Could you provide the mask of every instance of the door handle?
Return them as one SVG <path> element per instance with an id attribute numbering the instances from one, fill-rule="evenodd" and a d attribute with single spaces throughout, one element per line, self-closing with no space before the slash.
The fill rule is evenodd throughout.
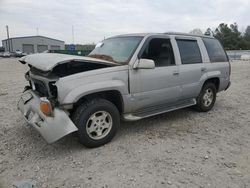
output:
<path id="1" fill-rule="evenodd" d="M 202 67 L 201 70 L 203 72 L 205 72 L 207 70 L 206 67 Z"/>
<path id="2" fill-rule="evenodd" d="M 174 75 L 179 75 L 179 72 L 178 71 L 174 71 L 173 74 Z"/>

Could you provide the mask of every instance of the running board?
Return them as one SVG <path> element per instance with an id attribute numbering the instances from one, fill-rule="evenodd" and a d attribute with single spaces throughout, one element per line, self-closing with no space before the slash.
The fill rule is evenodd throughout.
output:
<path id="1" fill-rule="evenodd" d="M 164 105 L 147 108 L 144 110 L 136 111 L 135 113 L 131 114 L 124 114 L 123 117 L 125 121 L 134 121 L 138 120 L 152 116 L 168 112 L 183 108 L 195 105 L 196 104 L 196 100 L 194 99 L 190 99 L 192 100 L 181 101 L 183 102 L 170 106 L 168 106 Z"/>

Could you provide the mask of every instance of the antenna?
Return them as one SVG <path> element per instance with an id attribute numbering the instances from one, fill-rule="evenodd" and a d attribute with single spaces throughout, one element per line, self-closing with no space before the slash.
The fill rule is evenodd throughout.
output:
<path id="1" fill-rule="evenodd" d="M 39 28 L 37 26 L 36 30 L 38 36 L 39 34 Z"/>

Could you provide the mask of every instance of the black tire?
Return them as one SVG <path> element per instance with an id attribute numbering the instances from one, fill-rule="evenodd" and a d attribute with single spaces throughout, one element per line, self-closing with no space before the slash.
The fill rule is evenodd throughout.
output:
<path id="1" fill-rule="evenodd" d="M 194 106 L 197 111 L 202 112 L 206 112 L 212 109 L 216 100 L 216 95 L 217 91 L 215 85 L 213 83 L 207 82 L 209 83 L 205 83 L 198 97 L 197 98 L 197 104 Z M 208 90 L 212 92 L 212 96 L 213 94 L 212 100 L 210 104 L 209 103 L 205 104 L 203 103 L 206 103 L 203 97 L 204 97 L 204 96 Z"/>
<path id="2" fill-rule="evenodd" d="M 73 115 L 72 119 L 75 124 L 78 128 L 78 135 L 80 143 L 89 148 L 92 148 L 101 146 L 111 141 L 112 139 L 115 135 L 120 124 L 120 115 L 118 110 L 114 104 L 107 100 L 99 98 L 96 98 L 89 101 L 87 101 L 80 105 L 76 110 Z M 90 123 L 88 122 L 93 120 L 89 119 L 94 115 L 99 113 L 97 112 L 105 112 L 108 114 L 109 118 L 112 118 L 111 124 L 112 124 L 110 129 L 108 133 L 106 133 L 105 137 L 98 139 L 94 139 L 91 137 L 95 137 L 94 132 L 90 134 L 87 130 L 89 125 L 86 125 Z M 94 124 L 94 126 L 100 126 L 95 124 Z M 92 127 L 92 121 L 90 126 Z M 106 132 L 107 130 L 102 129 Z"/>

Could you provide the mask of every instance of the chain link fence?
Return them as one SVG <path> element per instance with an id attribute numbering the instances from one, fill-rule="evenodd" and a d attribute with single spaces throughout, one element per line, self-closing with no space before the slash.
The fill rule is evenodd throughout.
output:
<path id="1" fill-rule="evenodd" d="M 227 54 L 230 60 L 250 60 L 250 50 L 230 50 L 226 51 Z"/>

